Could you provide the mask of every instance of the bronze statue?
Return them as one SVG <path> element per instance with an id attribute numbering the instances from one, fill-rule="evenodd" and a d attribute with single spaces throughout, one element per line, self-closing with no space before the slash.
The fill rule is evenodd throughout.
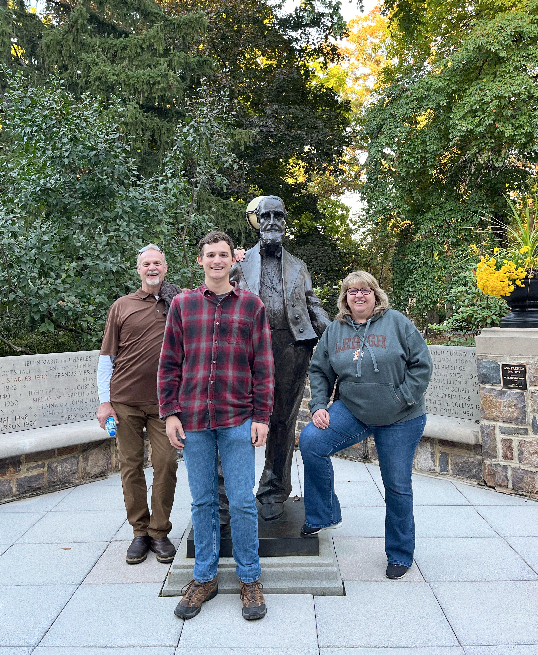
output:
<path id="1" fill-rule="evenodd" d="M 275 520 L 283 514 L 283 505 L 291 493 L 291 468 L 295 439 L 295 424 L 303 395 L 308 367 L 314 346 L 330 321 L 319 300 L 313 291 L 310 275 L 304 262 L 290 254 L 282 246 L 285 230 L 287 214 L 283 201 L 277 196 L 264 196 L 251 201 L 247 209 L 247 219 L 255 229 L 259 229 L 260 239 L 257 245 L 246 252 L 244 260 L 235 264 L 230 271 L 230 279 L 238 282 L 240 287 L 256 293 L 265 304 L 271 328 L 272 346 L 275 365 L 275 400 L 270 422 L 266 451 L 265 465 L 259 484 L 257 497 L 261 505 L 261 517 L 266 520 Z"/>

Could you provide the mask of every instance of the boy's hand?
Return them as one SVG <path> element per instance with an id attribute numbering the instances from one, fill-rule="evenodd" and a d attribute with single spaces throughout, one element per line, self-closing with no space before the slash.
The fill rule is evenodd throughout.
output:
<path id="1" fill-rule="evenodd" d="M 166 418 L 166 433 L 172 446 L 177 449 L 180 449 L 184 448 L 185 442 L 185 433 L 181 422 L 178 416 L 174 415 Z"/>
<path id="2" fill-rule="evenodd" d="M 252 422 L 251 427 L 251 440 L 254 446 L 257 447 L 263 446 L 265 445 L 268 433 L 268 425 L 264 424 L 265 423 Z"/>

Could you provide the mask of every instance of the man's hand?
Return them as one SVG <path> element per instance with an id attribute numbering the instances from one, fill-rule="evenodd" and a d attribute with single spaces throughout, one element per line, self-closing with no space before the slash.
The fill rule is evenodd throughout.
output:
<path id="1" fill-rule="evenodd" d="M 252 422 L 251 427 L 251 440 L 254 446 L 257 447 L 263 446 L 265 445 L 268 433 L 268 425 L 264 424 L 265 423 Z"/>
<path id="2" fill-rule="evenodd" d="M 330 423 L 330 415 L 326 409 L 319 409 L 314 413 L 312 421 L 315 427 L 322 429 L 328 428 Z"/>
<path id="3" fill-rule="evenodd" d="M 97 412 L 97 418 L 102 429 L 105 429 L 105 423 L 108 417 L 112 416 L 117 424 L 119 424 L 119 420 L 116 413 L 113 408 L 112 404 L 109 402 L 104 402 L 99 405 Z"/>
<path id="4" fill-rule="evenodd" d="M 181 422 L 178 416 L 174 415 L 166 418 L 166 433 L 172 446 L 177 449 L 181 449 L 184 448 L 186 436 Z"/>

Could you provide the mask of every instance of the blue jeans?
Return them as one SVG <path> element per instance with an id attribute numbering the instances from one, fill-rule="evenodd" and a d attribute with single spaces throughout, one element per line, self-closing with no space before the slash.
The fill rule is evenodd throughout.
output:
<path id="1" fill-rule="evenodd" d="M 414 456 L 426 423 L 426 414 L 408 421 L 385 426 L 367 426 L 356 418 L 339 399 L 329 407 L 330 425 L 325 429 L 318 429 L 310 422 L 302 431 L 299 444 L 304 465 L 304 488 L 306 525 L 313 528 L 327 527 L 341 522 L 340 505 L 334 489 L 334 473 L 330 457 L 337 452 L 362 441 L 370 434 L 374 436 L 385 493 L 386 512 L 385 521 L 385 550 L 389 564 L 398 564 L 410 567 L 412 563 L 415 544 L 415 532 L 411 476 Z"/>
<path id="2" fill-rule="evenodd" d="M 218 484 L 218 453 L 220 455 L 230 510 L 233 551 L 237 575 L 242 582 L 253 582 L 259 579 L 261 572 L 258 553 L 258 517 L 253 490 L 255 482 L 255 462 L 254 447 L 251 441 L 251 418 L 238 427 L 209 429 L 186 433 L 184 455 L 192 501 L 191 507 L 195 550 L 194 579 L 202 583 L 213 580 L 217 574 L 219 557 L 220 539 Z"/>

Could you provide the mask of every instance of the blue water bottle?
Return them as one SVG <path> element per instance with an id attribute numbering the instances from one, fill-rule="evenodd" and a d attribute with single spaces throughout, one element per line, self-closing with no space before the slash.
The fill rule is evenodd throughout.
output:
<path id="1" fill-rule="evenodd" d="M 106 421 L 105 424 L 105 429 L 108 433 L 110 437 L 114 437 L 116 433 L 116 423 L 113 417 L 109 416 Z"/>

